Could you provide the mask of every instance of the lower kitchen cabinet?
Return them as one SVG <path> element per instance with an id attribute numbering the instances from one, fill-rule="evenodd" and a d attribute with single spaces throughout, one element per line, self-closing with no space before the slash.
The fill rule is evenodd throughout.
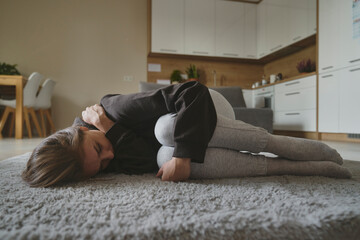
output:
<path id="1" fill-rule="evenodd" d="M 311 132 L 316 131 L 316 109 L 311 109 L 310 110 L 306 110 L 284 111 L 275 111 L 274 116 L 274 124 L 273 128 L 276 130 L 302 131 L 306 131 Z"/>
<path id="2" fill-rule="evenodd" d="M 277 130 L 304 131 L 310 131 L 308 132 L 316 131 L 316 75 L 298 79 L 275 85 L 275 94 L 274 129 Z"/>
<path id="3" fill-rule="evenodd" d="M 360 109 L 359 105 L 360 99 L 360 65 L 342 69 L 337 71 L 321 74 L 319 76 L 319 132 L 344 133 L 360 133 Z"/>

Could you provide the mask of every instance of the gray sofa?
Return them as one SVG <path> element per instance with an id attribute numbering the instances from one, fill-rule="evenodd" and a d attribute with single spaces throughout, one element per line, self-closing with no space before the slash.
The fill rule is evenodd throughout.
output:
<path id="1" fill-rule="evenodd" d="M 229 102 L 234 110 L 236 120 L 237 119 L 256 126 L 261 127 L 265 129 L 272 134 L 273 130 L 273 113 L 272 109 L 268 108 L 247 108 L 245 102 L 241 88 L 236 86 L 229 87 L 214 87 L 210 88 L 222 94 Z M 145 82 L 140 82 L 139 88 L 141 92 L 158 89 L 165 86 L 160 84 Z"/>

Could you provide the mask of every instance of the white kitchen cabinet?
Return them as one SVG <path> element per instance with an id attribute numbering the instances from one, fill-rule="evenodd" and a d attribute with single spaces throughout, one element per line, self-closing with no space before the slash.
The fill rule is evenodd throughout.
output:
<path id="1" fill-rule="evenodd" d="M 257 11 L 256 12 L 257 5 L 253 4 L 244 4 L 245 8 L 244 35 L 244 58 L 256 59 L 257 57 L 257 33 L 256 29 L 257 25 L 257 19 L 256 15 Z"/>
<path id="2" fill-rule="evenodd" d="M 344 0 L 340 1 L 336 0 L 319 0 L 319 72 L 321 73 L 329 71 L 332 71 L 352 66 L 360 65 L 360 39 L 353 36 L 353 17 L 352 0 Z"/>
<path id="3" fill-rule="evenodd" d="M 324 132 L 335 133 L 339 132 L 339 72 L 332 72 L 330 73 L 319 74 L 319 132 Z"/>
<path id="4" fill-rule="evenodd" d="M 303 39 L 308 36 L 308 18 L 307 13 L 308 15 L 307 1 L 289 0 L 288 3 L 287 7 L 288 21 L 288 40 L 290 44 L 294 43 Z"/>
<path id="5" fill-rule="evenodd" d="M 227 57 L 244 57 L 244 39 L 246 35 L 244 31 L 245 23 L 245 4 L 243 3 L 228 1 L 216 1 L 216 23 L 215 27 L 216 31 L 216 56 Z"/>
<path id="6" fill-rule="evenodd" d="M 316 75 L 306 77 L 275 85 L 275 94 L 274 129 L 277 130 L 306 131 L 316 131 Z"/>
<path id="7" fill-rule="evenodd" d="M 284 111 L 276 112 L 274 114 L 274 123 L 273 128 L 276 130 L 303 131 L 306 131 L 311 132 L 316 131 L 316 111 L 315 109 L 311 109 L 309 110 Z"/>
<path id="8" fill-rule="evenodd" d="M 288 45 L 287 36 L 288 27 L 286 19 L 287 17 L 286 12 L 287 10 L 286 5 L 273 5 L 268 3 L 266 6 L 266 14 L 267 12 L 266 21 L 266 46 L 267 52 L 273 53 Z"/>
<path id="9" fill-rule="evenodd" d="M 338 23 L 338 19 L 339 15 L 338 13 L 337 4 L 338 0 L 319 0 L 319 72 L 321 73 L 331 71 L 339 68 L 338 58 L 339 54 L 338 55 L 340 44 L 339 33 L 340 27 Z"/>
<path id="10" fill-rule="evenodd" d="M 317 0 L 308 0 L 307 3 L 307 36 L 310 36 L 317 33 Z"/>
<path id="11" fill-rule="evenodd" d="M 360 66 L 354 66 L 349 68 L 343 69 L 340 71 L 339 86 L 339 128 L 340 132 L 345 133 L 360 133 L 360 79 Z"/>
<path id="12" fill-rule="evenodd" d="M 184 0 L 152 0 L 152 20 L 151 49 L 152 52 L 162 53 L 181 54 L 185 53 L 184 52 Z"/>
<path id="13" fill-rule="evenodd" d="M 185 53 L 192 55 L 215 56 L 215 0 L 185 0 Z"/>
<path id="14" fill-rule="evenodd" d="M 306 77 L 290 81 L 282 83 L 277 84 L 276 87 L 276 92 L 277 94 L 285 92 L 298 91 L 296 90 L 310 88 L 316 87 L 316 76 L 309 76 L 307 77 Z"/>
<path id="15" fill-rule="evenodd" d="M 269 53 L 267 46 L 267 5 L 265 1 L 262 1 L 257 7 L 257 54 L 258 58 L 261 58 L 265 56 Z"/>
<path id="16" fill-rule="evenodd" d="M 360 110 L 359 106 L 360 98 L 360 66 L 353 66 L 336 71 L 320 74 L 319 79 L 319 131 L 322 132 L 345 133 L 360 133 Z"/>
<path id="17" fill-rule="evenodd" d="M 315 86 L 310 88 L 302 89 L 297 89 L 293 91 L 289 91 L 281 93 L 276 93 L 275 97 L 276 101 L 276 111 L 290 111 L 294 109 L 298 110 L 311 109 L 315 109 L 316 107 L 316 90 Z"/>
<path id="18" fill-rule="evenodd" d="M 346 67 L 351 66 L 360 65 L 360 38 L 353 38 L 353 12 L 352 8 L 353 0 L 342 0 L 338 6 L 339 14 L 337 19 L 339 24 L 340 28 L 338 35 L 340 39 L 340 43 L 339 48 L 340 51 L 338 57 L 340 62 L 340 66 L 344 66 Z"/>

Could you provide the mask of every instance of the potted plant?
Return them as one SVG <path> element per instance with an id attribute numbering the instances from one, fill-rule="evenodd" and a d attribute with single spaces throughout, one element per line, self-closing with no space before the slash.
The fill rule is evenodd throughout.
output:
<path id="1" fill-rule="evenodd" d="M 12 65 L 5 63 L 1 63 L 0 61 L 0 75 L 21 75 L 19 71 L 16 68 L 17 65 L 15 64 L 16 65 Z"/>
<path id="2" fill-rule="evenodd" d="M 187 69 L 186 72 L 188 76 L 188 80 L 191 81 L 195 81 L 193 80 L 198 81 L 199 79 L 199 74 L 197 69 L 195 65 L 191 64 L 190 65 Z"/>
<path id="3" fill-rule="evenodd" d="M 303 60 L 298 63 L 296 67 L 300 74 L 301 73 L 305 73 L 314 72 L 316 70 L 316 66 L 315 62 L 312 62 L 311 59 L 307 59 L 309 60 Z"/>
<path id="4" fill-rule="evenodd" d="M 170 79 L 172 84 L 175 84 L 183 82 L 183 81 L 180 70 L 174 70 L 172 74 L 171 75 Z"/>

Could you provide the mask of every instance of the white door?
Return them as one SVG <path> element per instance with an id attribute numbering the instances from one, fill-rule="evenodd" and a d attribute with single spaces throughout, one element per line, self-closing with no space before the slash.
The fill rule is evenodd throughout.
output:
<path id="1" fill-rule="evenodd" d="M 160 53 L 183 54 L 184 52 L 184 17 L 183 13 L 184 9 L 184 0 L 152 0 L 152 13 L 151 46 L 151 51 Z"/>
<path id="2" fill-rule="evenodd" d="M 339 122 L 340 132 L 347 133 L 360 133 L 360 66 L 356 66 L 347 68 L 340 71 L 341 73 L 341 78 L 339 79 L 340 85 L 340 106 L 339 104 L 340 112 L 340 118 Z"/>
<path id="3" fill-rule="evenodd" d="M 244 3 L 235 2 L 229 1 L 216 1 L 216 56 L 229 57 L 244 57 L 244 28 L 245 14 Z"/>
<path id="4" fill-rule="evenodd" d="M 327 73 L 319 75 L 319 110 L 318 108 L 319 114 L 319 132 L 330 132 L 334 133 L 339 132 L 339 80 L 340 75 L 338 71 L 335 72 Z"/>
<path id="5" fill-rule="evenodd" d="M 185 0 L 185 53 L 193 55 L 203 55 L 208 56 L 215 55 L 215 0 Z"/>

